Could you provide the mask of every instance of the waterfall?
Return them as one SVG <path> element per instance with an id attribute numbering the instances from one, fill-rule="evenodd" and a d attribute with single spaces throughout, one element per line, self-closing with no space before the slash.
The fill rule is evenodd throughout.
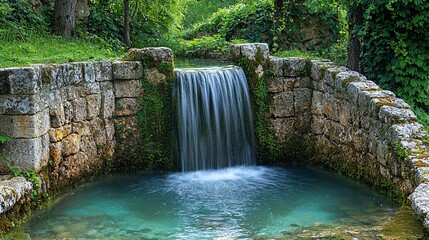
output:
<path id="1" fill-rule="evenodd" d="M 253 126 L 253 120 L 246 77 L 242 69 L 234 66 L 223 67 L 184 69 L 177 69 L 174 90 L 174 96 L 177 101 L 177 125 L 178 153 L 184 172 L 202 170 L 219 169 L 228 167 L 246 165 L 255 165 L 255 144 Z"/>

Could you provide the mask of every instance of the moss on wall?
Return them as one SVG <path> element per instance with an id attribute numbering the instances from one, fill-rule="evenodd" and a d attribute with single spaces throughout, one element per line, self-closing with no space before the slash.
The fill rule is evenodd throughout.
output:
<path id="1" fill-rule="evenodd" d="M 270 127 L 269 121 L 270 99 L 268 88 L 267 79 L 272 77 L 273 73 L 269 66 L 269 60 L 264 58 L 260 49 L 257 49 L 255 60 L 251 60 L 245 57 L 238 57 L 233 59 L 243 70 L 246 76 L 249 88 L 252 107 L 254 120 L 254 125 L 256 141 L 256 152 L 258 164 L 275 164 L 282 154 L 282 146 L 277 139 Z M 261 66 L 265 70 L 262 76 L 258 74 L 257 69 Z"/>
<path id="2" fill-rule="evenodd" d="M 172 118 L 173 114 L 172 109 L 172 99 L 171 80 L 156 86 L 143 79 L 142 84 L 145 93 L 144 94 L 140 101 L 140 105 L 141 109 L 138 114 L 138 125 L 141 130 L 142 152 L 141 165 L 139 169 L 149 170 L 150 171 L 155 170 L 170 171 L 174 169 L 174 159 L 172 153 Z M 172 66 L 170 66 L 170 72 L 171 70 Z"/>

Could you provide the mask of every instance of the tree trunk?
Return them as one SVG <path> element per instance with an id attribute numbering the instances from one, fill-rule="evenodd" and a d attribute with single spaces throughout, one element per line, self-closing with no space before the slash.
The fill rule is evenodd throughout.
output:
<path id="1" fill-rule="evenodd" d="M 360 55 L 362 51 L 358 33 L 359 28 L 363 26 L 363 9 L 361 3 L 356 6 L 349 6 L 348 10 L 349 18 L 349 25 L 348 29 L 349 33 L 348 46 L 348 68 L 354 71 L 361 72 L 360 63 Z"/>
<path id="2" fill-rule="evenodd" d="M 75 26 L 76 6 L 77 0 L 55 0 L 54 11 L 54 16 L 53 21 L 51 25 L 51 29 L 52 33 L 68 38 L 74 38 L 76 35 Z"/>
<path id="3" fill-rule="evenodd" d="M 124 43 L 129 47 L 131 47 L 130 30 L 130 22 L 129 5 L 129 0 L 124 0 Z"/>

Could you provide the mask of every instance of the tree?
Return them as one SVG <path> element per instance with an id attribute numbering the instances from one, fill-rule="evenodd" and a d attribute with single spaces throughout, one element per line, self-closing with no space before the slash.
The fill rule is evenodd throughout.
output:
<path id="1" fill-rule="evenodd" d="M 362 28 L 364 22 L 363 11 L 363 6 L 359 3 L 355 3 L 352 1 L 348 3 L 348 30 L 349 34 L 348 43 L 347 54 L 348 52 L 347 64 L 350 69 L 354 71 L 361 72 L 360 62 L 361 46 L 359 36 L 359 29 Z"/>
<path id="2" fill-rule="evenodd" d="M 76 36 L 75 25 L 75 16 L 77 0 L 55 0 L 54 11 L 54 17 L 51 25 L 51 29 L 52 33 L 68 38 L 73 38 Z"/>
<path id="3" fill-rule="evenodd" d="M 130 15 L 129 4 L 129 0 L 124 0 L 124 43 L 129 47 L 131 47 L 130 28 Z"/>

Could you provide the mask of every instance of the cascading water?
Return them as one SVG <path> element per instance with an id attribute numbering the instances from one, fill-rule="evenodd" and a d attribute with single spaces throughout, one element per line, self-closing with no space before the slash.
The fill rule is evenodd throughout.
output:
<path id="1" fill-rule="evenodd" d="M 177 103 L 178 113 L 177 117 L 178 133 L 179 157 L 182 165 L 182 171 L 186 172 L 191 171 L 217 169 L 235 166 L 254 165 L 255 161 L 253 122 L 246 77 L 242 69 L 234 66 L 223 67 L 183 69 L 176 69 L 176 80 L 174 92 Z"/>

